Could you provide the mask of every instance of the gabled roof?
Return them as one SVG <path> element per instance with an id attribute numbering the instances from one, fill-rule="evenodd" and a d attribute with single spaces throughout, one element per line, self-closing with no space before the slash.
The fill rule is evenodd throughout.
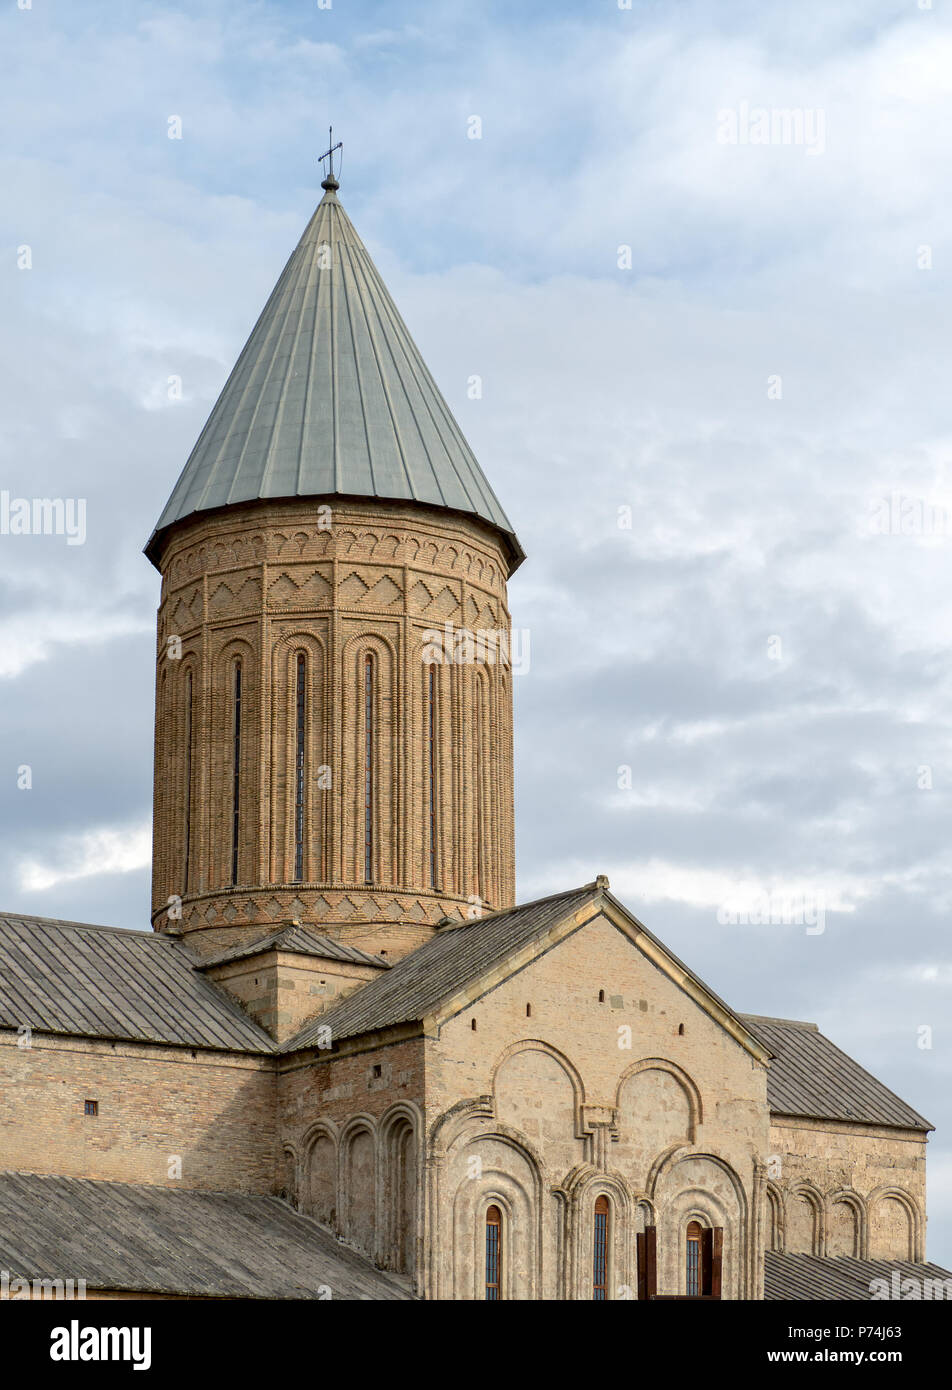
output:
<path id="1" fill-rule="evenodd" d="M 637 941 L 654 962 L 711 1011 L 758 1055 L 769 1055 L 759 1039 L 752 1037 L 739 1017 L 608 892 L 607 878 L 593 883 L 454 926 L 445 926 L 437 935 L 394 964 L 387 974 L 372 980 L 306 1026 L 280 1049 L 287 1053 L 321 1044 L 328 1035 L 335 1041 L 405 1023 L 421 1021 L 504 962 L 515 958 L 536 940 L 590 908 L 587 915 L 577 917 L 580 923 L 602 910 L 637 933 Z"/>
<path id="2" fill-rule="evenodd" d="M 875 1279 L 883 1279 L 891 1291 L 893 1273 L 898 1274 L 900 1281 L 907 1278 L 915 1279 L 921 1290 L 924 1280 L 952 1283 L 952 1273 L 934 1264 L 899 1260 L 861 1260 L 848 1257 L 824 1257 L 768 1251 L 765 1255 L 765 1301 L 809 1300 L 867 1301 L 872 1299 L 873 1291 L 870 1287 Z M 938 1296 L 948 1298 L 952 1295 L 944 1292 Z"/>
<path id="3" fill-rule="evenodd" d="M 146 553 L 155 563 L 162 531 L 194 513 L 260 499 L 342 496 L 416 502 L 478 517 L 503 533 L 513 569 L 525 558 L 508 520 L 417 349 L 371 259 L 338 200 L 334 184 L 326 192 L 277 283 L 213 409 L 147 545 Z"/>
<path id="4" fill-rule="evenodd" d="M 385 969 L 391 968 L 391 962 L 383 958 L 314 931 L 297 923 L 291 923 L 253 943 L 234 947 L 201 961 L 197 968 L 202 969 L 241 959 L 254 957 L 270 951 L 298 954 Z"/>
<path id="5" fill-rule="evenodd" d="M 195 968 L 195 960 L 182 944 L 158 934 L 36 917 L 0 914 L 0 1027 L 15 1029 L 27 1024 L 34 1032 L 261 1053 L 274 1052 L 274 1041 L 226 993 Z"/>
<path id="6" fill-rule="evenodd" d="M 772 1113 L 924 1130 L 933 1129 L 931 1124 L 821 1033 L 813 1023 L 748 1015 L 742 1015 L 752 1032 L 760 1036 L 775 1055 L 767 1074 L 768 1102 Z"/>
<path id="7" fill-rule="evenodd" d="M 319 1299 L 322 1285 L 330 1289 L 332 1300 L 408 1300 L 412 1295 L 279 1198 L 7 1172 L 0 1174 L 0 1266 L 15 1279 L 86 1279 L 87 1289 L 223 1298 Z"/>
<path id="8" fill-rule="evenodd" d="M 498 912 L 456 927 L 446 927 L 393 965 L 390 971 L 372 980 L 307 1025 L 280 1050 L 291 1053 L 316 1044 L 329 1026 L 332 1038 L 337 1040 L 420 1019 L 505 957 L 513 954 L 593 898 L 592 885 Z"/>

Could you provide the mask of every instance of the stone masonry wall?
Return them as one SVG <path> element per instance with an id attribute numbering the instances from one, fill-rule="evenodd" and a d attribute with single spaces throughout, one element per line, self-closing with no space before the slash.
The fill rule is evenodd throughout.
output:
<path id="1" fill-rule="evenodd" d="M 250 959 L 245 958 L 207 967 L 205 973 L 240 1001 L 249 1014 L 279 1042 L 284 1042 L 300 1030 L 305 1023 L 321 1014 L 380 973 L 378 968 L 353 962 L 272 950 Z"/>
<path id="2" fill-rule="evenodd" d="M 15 1034 L 0 1033 L 0 1132 L 3 1136 L 2 1167 L 20 1171 L 213 1190 L 270 1193 L 277 1185 L 274 1066 L 269 1060 L 185 1049 L 34 1035 L 30 1048 L 18 1047 Z M 98 1116 L 84 1114 L 84 1101 L 98 1101 Z M 181 1159 L 181 1177 L 172 1177 L 174 1157 Z"/>
<path id="3" fill-rule="evenodd" d="M 602 916 L 596 918 L 460 1012 L 427 1042 L 426 1110 L 433 1159 L 427 1208 L 435 1214 L 428 1253 L 431 1298 L 480 1298 L 483 1260 L 479 1237 L 488 1203 L 501 1206 L 509 1298 L 591 1298 L 592 1213 L 597 1195 L 610 1200 L 611 1280 L 615 1297 L 635 1296 L 635 1235 L 650 1223 L 657 1227 L 659 1293 L 684 1292 L 685 1229 L 692 1218 L 724 1230 L 724 1298 L 758 1297 L 764 1166 L 768 1137 L 765 1067 Z"/>
<path id="4" fill-rule="evenodd" d="M 409 1036 L 405 1040 L 377 1046 L 372 1038 L 355 1044 L 342 1043 L 342 1056 L 284 1061 L 278 1083 L 278 1112 L 285 1166 L 284 1191 L 300 1210 L 321 1222 L 378 1265 L 402 1274 L 419 1287 L 423 1238 L 423 1207 L 420 1199 L 424 1141 L 423 1128 L 424 1056 L 422 1038 Z"/>
<path id="5" fill-rule="evenodd" d="M 925 1193 L 926 1135 L 918 1132 L 840 1122 L 773 1116 L 770 1134 L 768 1248 L 830 1256 L 847 1255 L 859 1258 L 920 1260 L 925 1258 Z"/>

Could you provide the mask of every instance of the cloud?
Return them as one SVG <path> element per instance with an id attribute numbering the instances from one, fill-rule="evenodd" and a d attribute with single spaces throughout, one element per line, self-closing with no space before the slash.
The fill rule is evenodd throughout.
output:
<path id="1" fill-rule="evenodd" d="M 777 878 L 759 878 L 747 873 L 738 876 L 677 861 L 652 858 L 645 860 L 625 860 L 616 866 L 601 864 L 600 872 L 608 873 L 614 895 L 631 904 L 677 903 L 695 909 L 707 909 L 714 921 L 719 908 L 744 912 L 769 899 L 781 910 L 785 904 L 795 910 L 798 904 L 819 902 L 827 913 L 849 913 L 854 911 L 857 903 L 875 893 L 881 886 L 862 879 L 828 876 L 813 879 Z M 568 883 L 592 881 L 591 864 L 562 864 L 562 875 Z M 544 893 L 544 883 L 551 882 L 550 871 L 540 874 L 530 895 Z"/>
<path id="2" fill-rule="evenodd" d="M 330 118 L 345 147 L 342 197 L 529 554 L 510 589 L 514 623 L 531 631 L 532 669 L 515 683 L 519 896 L 550 892 L 603 872 L 658 935 L 738 1008 L 813 1018 L 941 1127 L 930 1149 L 931 1257 L 952 1261 L 947 1038 L 952 992 L 945 947 L 952 891 L 952 537 L 928 524 L 929 506 L 952 514 L 952 435 L 945 365 L 952 290 L 942 268 L 952 226 L 942 198 L 952 173 L 952 42 L 931 13 L 874 0 L 765 7 L 747 2 L 600 11 L 410 4 L 392 28 L 352 7 L 197 3 L 184 14 L 164 5 L 8 11 L 0 21 L 0 53 L 16 57 L 0 87 L 0 120 L 26 137 L 3 162 L 2 242 L 33 247 L 33 271 L 0 268 L 7 303 L 0 349 L 0 485 L 17 494 L 88 498 L 87 545 L 0 545 L 0 661 L 13 762 L 34 764 L 33 792 L 0 781 L 0 869 L 22 910 L 72 915 L 147 925 L 151 648 L 158 581 L 139 550 L 319 193 L 316 161 Z M 823 110 L 826 149 L 718 144 L 717 112 L 740 105 Z M 746 883 L 752 891 L 828 895 L 827 931 L 719 924 L 716 910 Z M 932 1051 L 915 1044 L 921 1023 L 936 1024 Z M 171 113 L 183 117 L 182 141 L 166 138 Z M 465 392 L 473 372 L 485 383 L 479 402 Z M 482 139 L 466 138 L 470 115 L 482 117 Z M 631 792 L 618 789 L 619 765 L 631 766 Z"/>
<path id="3" fill-rule="evenodd" d="M 147 631 L 154 625 L 142 617 L 84 610 L 74 611 L 42 611 L 37 614 L 13 614 L 0 619 L 0 678 L 13 678 L 19 676 L 33 663 L 51 660 L 58 645 L 80 644 L 86 646 L 94 646 L 122 637 Z"/>
<path id="4" fill-rule="evenodd" d="M 152 850 L 151 823 L 137 826 L 118 828 L 101 828 L 66 838 L 53 845 L 43 861 L 27 860 L 19 866 L 20 889 L 26 893 L 41 893 L 64 883 L 97 876 L 125 873 L 142 868 L 150 863 Z"/>

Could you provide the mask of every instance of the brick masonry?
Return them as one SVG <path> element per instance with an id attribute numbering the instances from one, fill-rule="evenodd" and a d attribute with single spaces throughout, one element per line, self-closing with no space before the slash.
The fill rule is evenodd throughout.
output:
<path id="1" fill-rule="evenodd" d="M 15 1035 L 0 1032 L 0 1130 L 3 1136 L 2 1168 L 33 1172 L 225 1191 L 273 1192 L 276 1180 L 275 1087 L 269 1060 L 177 1048 L 33 1035 L 31 1048 L 18 1047 Z M 86 1116 L 83 1104 L 89 1099 L 98 1102 L 98 1115 Z"/>
<path id="2" fill-rule="evenodd" d="M 164 581 L 158 621 L 154 821 L 153 922 L 184 931 L 194 949 L 211 952 L 263 934 L 272 921 L 291 916 L 374 951 L 385 941 L 394 955 L 419 944 L 442 917 L 467 915 L 476 899 L 489 907 L 511 906 L 514 890 L 511 673 L 507 660 L 433 664 L 436 689 L 432 822 L 428 707 L 433 631 L 510 633 L 504 551 L 494 531 L 476 520 L 414 507 L 354 501 L 326 513 L 303 501 L 236 506 L 174 527 L 159 559 Z M 297 654 L 306 659 L 305 836 L 301 880 L 295 878 Z M 366 881 L 366 717 L 365 658 L 373 657 L 371 875 Z M 238 873 L 233 885 L 235 662 L 242 665 Z"/>
<path id="3" fill-rule="evenodd" d="M 657 1230 L 659 1291 L 683 1293 L 688 1222 L 724 1232 L 723 1296 L 762 1298 L 765 1248 L 892 1258 L 924 1258 L 925 1136 L 917 1132 L 769 1115 L 766 1049 L 620 911 L 599 898 L 425 1019 L 302 1053 L 249 1055 L 34 1034 L 31 1049 L 0 1033 L 0 1128 L 3 1166 L 33 1172 L 281 1195 L 427 1299 L 483 1298 L 485 1216 L 490 1203 L 502 1210 L 502 1297 L 591 1299 L 594 1202 L 608 1198 L 609 1297 L 634 1297 L 636 1237 L 650 1225 Z M 164 581 L 158 622 L 153 927 L 182 936 L 213 979 L 280 1042 L 380 973 L 374 968 L 280 950 L 212 965 L 214 954 L 257 941 L 291 918 L 392 961 L 483 906 L 513 903 L 512 671 L 505 662 L 436 664 L 435 737 L 431 746 L 424 642 L 444 625 L 509 633 L 504 552 L 494 531 L 475 520 L 404 504 L 346 502 L 327 519 L 315 502 L 238 505 L 173 526 L 159 558 Z M 305 655 L 304 862 L 297 881 L 297 654 Z M 242 664 L 238 881 L 232 884 L 235 661 Z M 371 882 L 366 881 L 366 655 L 372 655 Z"/>

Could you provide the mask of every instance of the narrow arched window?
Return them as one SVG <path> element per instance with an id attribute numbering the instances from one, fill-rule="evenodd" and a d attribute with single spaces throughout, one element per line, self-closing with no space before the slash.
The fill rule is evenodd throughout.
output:
<path id="1" fill-rule="evenodd" d="M 294 781 L 295 810 L 294 815 L 295 840 L 294 881 L 302 881 L 304 876 L 305 796 L 306 742 L 306 659 L 303 653 L 298 653 L 296 663 L 295 726 L 296 731 Z"/>
<path id="2" fill-rule="evenodd" d="M 610 1209 L 608 1197 L 601 1195 L 596 1200 L 594 1211 L 593 1291 L 593 1300 L 598 1301 L 605 1301 L 607 1297 L 608 1269 L 608 1240 Z"/>
<path id="3" fill-rule="evenodd" d="M 491 1204 L 486 1213 L 485 1226 L 486 1254 L 485 1281 L 485 1297 L 487 1301 L 499 1301 L 501 1297 L 501 1284 L 502 1262 L 501 1248 L 502 1218 L 499 1207 Z"/>
<path id="4" fill-rule="evenodd" d="M 483 680 L 477 679 L 475 684 L 475 752 L 474 805 L 475 834 L 476 890 L 481 903 L 486 901 L 484 849 L 483 842 L 484 821 L 483 812 L 483 762 L 485 719 L 485 702 Z"/>
<path id="5" fill-rule="evenodd" d="M 437 877 L 437 747 L 436 736 L 437 724 L 436 703 L 437 699 L 436 668 L 434 664 L 428 666 L 427 681 L 426 756 L 427 761 L 426 770 L 428 797 L 428 836 L 429 882 L 431 887 L 436 887 Z"/>
<path id="6" fill-rule="evenodd" d="M 185 687 L 185 726 L 184 749 L 184 816 L 183 839 L 183 892 L 188 893 L 190 861 L 191 815 L 191 799 L 193 716 L 192 674 L 190 669 L 186 672 Z"/>
<path id="7" fill-rule="evenodd" d="M 686 1236 L 686 1295 L 691 1296 L 699 1296 L 702 1288 L 702 1228 L 699 1222 L 693 1220 L 688 1224 Z"/>
<path id="8" fill-rule="evenodd" d="M 232 866 L 231 879 L 233 886 L 238 884 L 239 859 L 241 746 L 242 718 L 242 669 L 241 662 L 237 661 L 234 666 L 233 701 L 233 803 L 232 826 Z"/>
<path id="9" fill-rule="evenodd" d="M 373 882 L 374 852 L 374 810 L 375 788 L 374 767 L 375 747 L 374 699 L 375 669 L 373 656 L 369 653 L 364 660 L 364 870 L 365 883 Z"/>

